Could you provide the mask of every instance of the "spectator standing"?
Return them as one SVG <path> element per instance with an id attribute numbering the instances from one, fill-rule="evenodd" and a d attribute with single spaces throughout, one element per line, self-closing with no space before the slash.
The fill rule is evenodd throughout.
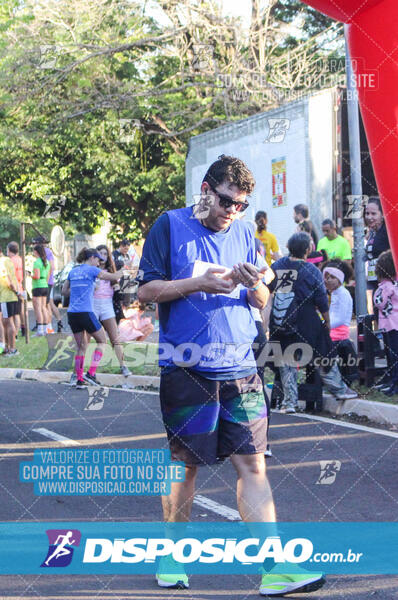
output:
<path id="1" fill-rule="evenodd" d="M 304 232 L 308 234 L 311 238 L 310 253 L 314 252 L 316 249 L 315 244 L 311 236 L 312 229 L 310 224 L 308 221 L 304 220 L 298 224 L 297 229 L 298 232 Z"/>
<path id="2" fill-rule="evenodd" d="M 0 247 L 0 304 L 4 334 L 4 341 L 5 347 L 3 355 L 11 356 L 15 356 L 19 354 L 15 347 L 16 332 L 13 319 L 18 309 L 18 284 L 13 263 L 9 257 L 3 255 L 2 249 Z"/>
<path id="3" fill-rule="evenodd" d="M 388 359 L 388 364 L 391 375 L 391 385 L 385 390 L 383 390 L 386 395 L 391 396 L 398 394 L 398 285 L 396 272 L 391 251 L 389 250 L 381 253 L 376 263 L 375 272 L 379 283 L 374 295 L 374 303 L 378 310 L 379 327 L 386 331 L 386 348 Z"/>
<path id="4" fill-rule="evenodd" d="M 43 336 L 47 334 L 48 318 L 48 314 L 46 308 L 46 302 L 48 290 L 48 280 L 50 272 L 50 264 L 47 259 L 44 247 L 40 244 L 36 244 L 33 249 L 33 254 L 35 258 L 35 262 L 33 263 L 32 284 L 32 301 L 37 324 L 37 331 L 36 336 Z"/>
<path id="5" fill-rule="evenodd" d="M 119 244 L 118 248 L 114 250 L 112 254 L 116 269 L 121 269 L 125 264 L 130 263 L 131 259 L 129 253 L 131 242 L 127 239 L 123 239 Z"/>
<path id="6" fill-rule="evenodd" d="M 378 196 L 369 197 L 365 212 L 365 222 L 368 228 L 367 238 L 365 250 L 366 250 L 367 270 L 367 286 L 368 310 L 371 315 L 374 312 L 373 307 L 373 295 L 377 288 L 378 283 L 375 269 L 376 265 L 377 259 L 381 253 L 390 249 L 389 241 L 380 200 Z"/>
<path id="7" fill-rule="evenodd" d="M 325 250 L 330 260 L 338 259 L 351 262 L 352 258 L 352 252 L 348 241 L 342 236 L 337 233 L 336 223 L 331 219 L 325 219 L 322 223 L 322 231 L 324 235 L 319 241 L 317 245 L 317 251 Z"/>
<path id="8" fill-rule="evenodd" d="M 255 220 L 257 227 L 257 229 L 255 233 L 255 237 L 260 240 L 263 245 L 265 249 L 265 259 L 268 265 L 270 266 L 272 262 L 276 260 L 281 257 L 279 247 L 276 236 L 268 231 L 267 230 L 267 213 L 264 211 L 258 211 L 255 216 Z"/>
<path id="9" fill-rule="evenodd" d="M 306 262 L 311 245 L 311 237 L 304 232 L 294 234 L 288 241 L 289 256 L 276 261 L 271 267 L 275 274 L 275 279 L 267 286 L 274 294 L 270 323 L 270 342 L 279 342 L 282 355 L 286 356 L 286 350 L 296 344 L 303 346 L 287 359 L 283 358 L 279 368 L 284 395 L 283 408 L 286 413 L 295 413 L 298 406 L 297 366 L 304 358 L 304 352 L 310 349 L 311 355 L 308 359 L 307 365 L 315 358 L 331 357 L 332 344 L 329 333 L 330 325 L 328 300 L 321 272 L 313 264 Z M 340 401 L 358 396 L 345 385 L 338 370 L 333 366 L 328 370 L 321 369 L 321 376 L 324 384 Z M 318 313 L 322 315 L 322 321 Z"/>
<path id="10" fill-rule="evenodd" d="M 269 341 L 279 343 L 282 355 L 294 344 L 306 344 L 316 356 L 325 354 L 324 347 L 325 339 L 328 335 L 317 313 L 319 310 L 328 328 L 329 324 L 329 306 L 321 272 L 313 265 L 305 261 L 311 249 L 311 237 L 305 232 L 296 233 L 289 239 L 287 244 L 289 255 L 278 260 L 271 267 L 275 274 L 275 278 L 268 286 L 274 296 L 270 320 L 270 334 Z M 298 407 L 297 366 L 301 357 L 297 355 L 297 360 L 283 361 L 278 365 L 284 394 L 282 408 L 288 413 L 295 413 Z"/>
<path id="11" fill-rule="evenodd" d="M 138 256 L 128 239 L 123 239 L 119 244 L 118 248 L 112 252 L 113 259 L 117 270 L 121 269 L 125 266 L 129 265 L 133 262 L 133 266 L 138 266 L 139 262 Z M 121 279 L 120 284 L 120 297 L 121 303 L 125 308 L 129 307 L 132 301 L 133 294 L 129 292 L 123 292 L 123 288 L 129 282 L 130 278 L 128 275 Z M 117 318 L 118 323 L 124 317 L 123 308 L 121 308 L 121 311 Z M 132 253 L 131 248 L 134 253 L 132 259 L 130 255 Z"/>
<path id="12" fill-rule="evenodd" d="M 32 240 L 32 243 L 40 244 L 43 246 L 47 260 L 50 266 L 50 270 L 48 283 L 45 309 L 47 326 L 46 333 L 53 334 L 54 330 L 52 326 L 52 316 L 53 314 L 57 321 L 57 333 L 61 332 L 63 328 L 61 317 L 59 311 L 54 302 L 52 293 L 54 284 L 55 266 L 55 258 L 53 252 L 48 246 L 48 240 L 41 236 Z"/>
<path id="13" fill-rule="evenodd" d="M 162 497 L 164 517 L 168 523 L 189 520 L 194 496 L 198 466 L 216 464 L 217 460 L 229 457 L 238 475 L 237 498 L 240 515 L 244 521 L 275 522 L 275 512 L 271 491 L 266 474 L 264 454 L 266 449 L 267 411 L 260 378 L 257 373 L 251 346 L 257 332 L 249 306 L 262 309 L 267 301 L 267 291 L 255 266 L 256 257 L 253 233 L 249 225 L 236 217 L 248 207 L 247 196 L 254 188 L 253 176 L 242 161 L 236 158 L 223 155 L 209 167 L 201 184 L 201 202 L 213 198 L 204 211 L 188 207 L 169 211 L 160 217 L 150 231 L 145 243 L 140 265 L 143 275 L 138 295 L 141 302 L 159 302 L 160 342 L 173 349 L 172 356 L 161 358 L 160 400 L 163 419 L 168 437 L 172 459 L 185 461 L 185 480 L 171 483 L 171 495 Z M 300 590 L 307 585 L 309 575 L 282 574 L 264 573 L 260 590 L 261 594 Z M 182 565 L 165 558 L 158 566 L 157 581 L 161 587 L 190 587 Z M 200 351 L 196 361 L 188 360 L 189 367 L 180 348 L 193 342 Z M 317 588 L 324 584 L 323 575 L 311 573 L 311 580 Z M 250 393 L 250 411 L 244 407 L 244 395 Z M 243 344 L 246 353 L 240 352 Z"/>
<path id="14" fill-rule="evenodd" d="M 313 240 L 316 249 L 318 242 L 319 237 L 315 228 L 312 222 L 309 218 L 309 210 L 307 205 L 303 204 L 297 204 L 294 208 L 294 212 L 293 217 L 296 224 L 300 224 L 304 221 L 307 221 L 310 227 L 310 234 Z"/>
<path id="15" fill-rule="evenodd" d="M 17 242 L 13 241 L 8 243 L 7 248 L 7 255 L 13 263 L 15 271 L 16 278 L 18 283 L 18 289 L 17 293 L 18 297 L 18 303 L 17 314 L 13 318 L 16 331 L 16 336 L 21 329 L 21 335 L 25 335 L 24 311 L 22 309 L 23 280 L 23 270 L 22 259 L 19 254 L 19 246 Z"/>
<path id="16" fill-rule="evenodd" d="M 94 291 L 94 300 L 93 305 L 94 313 L 108 335 L 112 346 L 119 363 L 121 374 L 126 377 L 132 374 L 124 363 L 124 358 L 123 347 L 120 341 L 118 327 L 113 302 L 114 291 L 113 286 L 118 284 L 112 284 L 110 280 L 104 279 L 98 279 Z M 100 269 L 109 273 L 115 273 L 116 269 L 110 252 L 106 245 L 100 244 L 96 249 L 101 257 L 99 265 Z"/>

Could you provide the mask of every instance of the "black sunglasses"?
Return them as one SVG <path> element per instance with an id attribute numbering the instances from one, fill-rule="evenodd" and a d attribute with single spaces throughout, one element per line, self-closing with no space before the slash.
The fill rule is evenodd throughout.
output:
<path id="1" fill-rule="evenodd" d="M 211 190 L 217 195 L 219 199 L 219 203 L 221 207 L 227 209 L 234 205 L 237 212 L 244 212 L 248 207 L 250 203 L 235 201 L 228 196 L 220 193 L 207 182 Z"/>

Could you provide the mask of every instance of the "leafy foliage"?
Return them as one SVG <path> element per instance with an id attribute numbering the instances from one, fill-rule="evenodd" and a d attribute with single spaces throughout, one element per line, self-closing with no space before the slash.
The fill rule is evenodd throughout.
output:
<path id="1" fill-rule="evenodd" d="M 281 25 L 293 21 L 302 4 L 292 0 L 270 1 L 262 11 L 258 0 L 254 0 L 251 27 L 245 31 L 240 20 L 222 17 L 218 0 L 152 0 L 156 11 L 148 12 L 145 0 L 3 0 L 0 10 L 0 171 L 0 202 L 10 206 L 19 198 L 19 209 L 32 217 L 41 217 L 51 208 L 61 206 L 57 220 L 68 231 L 77 230 L 92 233 L 109 214 L 114 239 L 124 234 L 136 239 L 143 237 L 162 210 L 184 205 L 184 161 L 189 137 L 228 121 L 244 117 L 277 105 L 279 100 L 274 90 L 300 89 L 299 77 L 314 54 L 314 44 L 310 44 L 289 60 L 289 69 L 283 61 L 284 49 L 294 46 Z M 309 36 L 326 25 L 322 16 L 318 22 L 307 8 L 305 29 Z M 296 65 L 297 73 L 292 77 L 291 65 Z"/>

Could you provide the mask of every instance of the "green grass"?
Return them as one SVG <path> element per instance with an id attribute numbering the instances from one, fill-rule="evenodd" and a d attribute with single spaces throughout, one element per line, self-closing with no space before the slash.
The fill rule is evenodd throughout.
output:
<path id="1" fill-rule="evenodd" d="M 20 354 L 17 356 L 10 358 L 5 355 L 0 355 L 0 368 L 41 369 L 46 360 L 48 352 L 48 346 L 44 338 L 32 338 L 29 344 L 26 344 L 25 339 L 18 339 L 16 343 L 16 347 Z"/>
<path id="2" fill-rule="evenodd" d="M 16 345 L 20 354 L 12 358 L 5 355 L 0 355 L 0 368 L 41 369 L 44 367 L 49 353 L 47 339 L 42 337 L 32 337 L 27 345 L 24 339 L 18 339 Z M 129 343 L 124 345 L 125 358 L 125 362 L 134 375 L 149 375 L 158 376 L 160 372 L 157 361 L 157 343 Z M 118 362 L 110 344 L 108 343 L 98 371 L 100 373 L 109 373 L 119 374 L 120 371 Z M 71 338 L 68 339 L 70 357 L 60 365 L 55 362 L 50 366 L 49 370 L 59 371 L 64 370 L 72 371 L 73 363 L 74 345 Z M 93 351 L 95 347 L 95 342 L 91 342 L 86 355 L 86 366 L 90 362 Z"/>

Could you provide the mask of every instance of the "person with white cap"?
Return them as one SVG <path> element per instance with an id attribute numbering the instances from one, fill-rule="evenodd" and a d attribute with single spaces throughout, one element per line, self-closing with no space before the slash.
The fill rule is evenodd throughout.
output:
<path id="1" fill-rule="evenodd" d="M 325 266 L 323 270 L 323 274 L 325 286 L 331 297 L 329 312 L 330 324 L 330 336 L 336 351 L 339 342 L 350 339 L 350 328 L 353 310 L 353 301 L 351 295 L 343 283 L 350 278 L 351 270 L 345 262 L 341 261 L 330 261 Z M 357 393 L 349 388 L 344 382 L 338 366 L 335 362 L 329 370 L 322 368 L 321 373 L 323 383 L 336 398 L 338 400 L 352 399 L 357 397 Z"/>

